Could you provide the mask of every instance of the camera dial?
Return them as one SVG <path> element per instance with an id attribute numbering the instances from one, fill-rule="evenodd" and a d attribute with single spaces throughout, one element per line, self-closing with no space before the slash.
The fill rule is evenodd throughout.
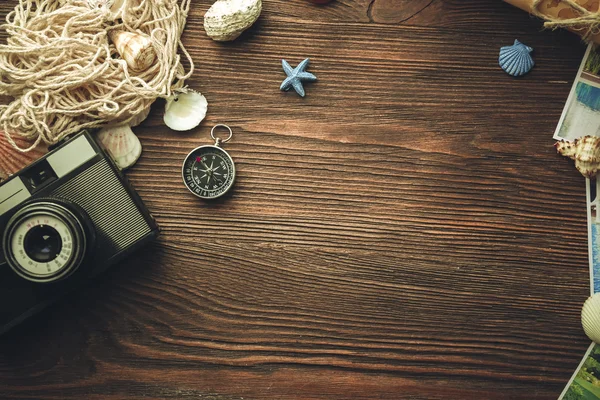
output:
<path id="1" fill-rule="evenodd" d="M 54 282 L 70 276 L 80 265 L 85 255 L 87 246 L 85 218 L 75 206 L 54 200 L 44 200 L 31 203 L 19 210 L 9 221 L 4 233 L 2 242 L 6 260 L 15 273 L 28 280 L 35 282 Z"/>

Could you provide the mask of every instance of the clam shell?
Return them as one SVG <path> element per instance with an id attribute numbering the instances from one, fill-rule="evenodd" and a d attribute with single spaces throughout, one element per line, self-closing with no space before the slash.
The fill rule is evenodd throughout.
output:
<path id="1" fill-rule="evenodd" d="M 204 27 L 207 35 L 216 41 L 231 41 L 236 39 L 244 31 L 254 24 L 261 14 L 262 8 L 262 0 L 218 0 L 209 8 L 204 17 Z"/>
<path id="2" fill-rule="evenodd" d="M 600 293 L 596 293 L 588 298 L 584 304 L 582 308 L 581 315 L 582 325 L 584 330 L 586 334 L 590 339 L 596 343 L 600 343 Z"/>
<path id="3" fill-rule="evenodd" d="M 592 178 L 595 177 L 600 169 L 600 137 L 592 136 L 587 135 L 572 142 L 568 141 L 560 141 L 555 144 L 556 149 L 561 155 L 569 157 L 575 161 L 575 165 L 582 175 L 588 178 Z"/>
<path id="4" fill-rule="evenodd" d="M 3 132 L 0 132 L 0 180 L 3 180 L 16 173 L 28 165 L 45 155 L 48 151 L 46 147 L 42 145 L 39 145 L 30 151 L 26 152 L 22 152 L 16 149 L 11 145 Z M 31 147 L 33 143 L 18 137 L 13 137 L 14 141 L 19 148 L 24 149 Z"/>
<path id="5" fill-rule="evenodd" d="M 206 98 L 201 94 L 192 90 L 186 89 L 185 91 L 178 93 L 167 99 L 164 118 L 165 124 L 170 128 L 177 131 L 187 131 L 193 129 L 198 126 L 205 117 L 207 112 L 208 104 Z"/>
<path id="6" fill-rule="evenodd" d="M 499 55 L 499 64 L 502 69 L 510 75 L 515 76 L 521 76 L 529 72 L 535 64 L 530 54 L 534 50 L 530 47 L 525 45 L 517 40 L 516 39 L 512 46 L 501 47 Z"/>
<path id="7" fill-rule="evenodd" d="M 111 40 L 122 58 L 133 71 L 142 71 L 147 69 L 155 63 L 157 56 L 150 37 L 142 34 L 124 31 L 111 31 L 109 34 Z"/>
<path id="8" fill-rule="evenodd" d="M 121 125 L 117 126 L 112 126 L 103 128 L 97 133 L 97 137 L 102 146 L 112 158 L 117 166 L 122 170 L 130 167 L 135 164 L 141 155 L 142 151 L 142 147 L 139 140 L 128 125 Z"/>

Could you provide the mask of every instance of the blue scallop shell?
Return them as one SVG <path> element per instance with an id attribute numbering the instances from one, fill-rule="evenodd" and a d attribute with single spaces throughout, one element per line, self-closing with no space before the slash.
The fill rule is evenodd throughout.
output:
<path id="1" fill-rule="evenodd" d="M 514 76 L 521 76 L 529 72 L 535 64 L 530 54 L 534 50 L 530 47 L 525 45 L 517 40 L 516 39 L 512 46 L 501 47 L 499 55 L 499 65 L 507 74 Z"/>

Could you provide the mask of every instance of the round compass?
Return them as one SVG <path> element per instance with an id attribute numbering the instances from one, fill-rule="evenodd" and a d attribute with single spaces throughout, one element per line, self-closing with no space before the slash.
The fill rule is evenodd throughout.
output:
<path id="1" fill-rule="evenodd" d="M 206 199 L 214 199 L 224 195 L 230 190 L 234 183 L 236 174 L 234 162 L 228 153 L 220 147 L 221 143 L 225 143 L 231 139 L 232 135 L 231 129 L 225 125 L 216 125 L 211 132 L 211 135 L 216 142 L 215 145 L 207 145 L 199 147 L 190 152 L 184 162 L 182 172 L 183 180 L 186 186 L 192 193 L 201 198 Z M 214 130 L 218 127 L 223 127 L 229 130 L 229 138 L 222 140 L 214 136 Z"/>

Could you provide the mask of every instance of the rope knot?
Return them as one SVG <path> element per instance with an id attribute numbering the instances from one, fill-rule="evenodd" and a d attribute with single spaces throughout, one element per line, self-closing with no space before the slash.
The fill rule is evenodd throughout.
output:
<path id="1" fill-rule="evenodd" d="M 588 42 L 592 37 L 600 33 L 600 8 L 595 11 L 590 11 L 573 0 L 558 0 L 558 2 L 567 5 L 576 15 L 575 17 L 563 19 L 551 16 L 541 10 L 542 6 L 548 0 L 534 0 L 532 6 L 532 14 L 546 20 L 544 27 L 552 29 L 563 28 L 568 28 L 580 32 L 584 32 L 582 38 Z"/>

